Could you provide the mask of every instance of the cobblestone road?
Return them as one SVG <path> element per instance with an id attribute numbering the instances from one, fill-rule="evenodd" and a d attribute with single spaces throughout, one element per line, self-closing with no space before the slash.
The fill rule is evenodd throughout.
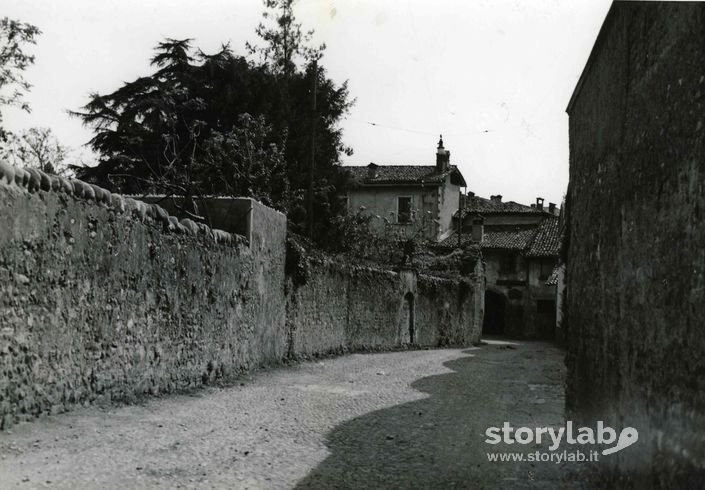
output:
<path id="1" fill-rule="evenodd" d="M 470 349 L 452 349 L 352 355 L 257 373 L 228 388 L 207 388 L 194 394 L 152 399 L 144 405 L 102 409 L 92 407 L 14 427 L 12 433 L 0 433 L 0 488 L 253 488 L 560 488 L 560 465 L 545 463 L 489 463 L 485 452 L 494 448 L 483 442 L 486 428 L 508 421 L 515 426 L 555 426 L 563 424 L 563 352 L 547 343 L 521 342 L 515 344 L 493 343 Z"/>

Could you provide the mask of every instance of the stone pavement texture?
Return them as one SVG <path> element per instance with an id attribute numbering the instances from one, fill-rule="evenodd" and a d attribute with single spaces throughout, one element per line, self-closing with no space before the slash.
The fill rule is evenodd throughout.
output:
<path id="1" fill-rule="evenodd" d="M 491 343 L 474 348 L 411 351 L 377 354 L 358 354 L 256 373 L 233 386 L 206 389 L 190 394 L 148 400 L 144 405 L 104 408 L 90 407 L 16 426 L 10 433 L 0 433 L 0 488 L 126 489 L 131 488 L 225 488 L 241 489 L 298 488 L 560 488 L 565 466 L 548 463 L 489 463 L 485 452 L 496 448 L 484 443 L 486 428 L 508 421 L 515 426 L 559 426 L 563 424 L 563 382 L 565 374 L 562 351 L 549 344 L 537 342 Z M 512 450 L 535 451 L 537 447 L 512 445 Z"/>

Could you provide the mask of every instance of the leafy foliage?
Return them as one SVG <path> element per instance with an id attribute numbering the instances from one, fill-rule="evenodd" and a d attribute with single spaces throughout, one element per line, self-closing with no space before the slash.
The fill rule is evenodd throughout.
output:
<path id="1" fill-rule="evenodd" d="M 15 166 L 38 169 L 44 172 L 55 174 L 67 174 L 68 168 L 65 161 L 68 155 L 68 148 L 61 144 L 53 133 L 50 128 L 31 128 L 16 135 L 9 135 L 8 156 Z"/>
<path id="2" fill-rule="evenodd" d="M 23 73 L 35 60 L 34 55 L 26 54 L 25 49 L 26 45 L 36 43 L 35 38 L 42 32 L 33 25 L 4 17 L 0 21 L 0 106 L 17 106 L 24 110 L 29 112 L 29 106 L 23 99 L 24 93 L 29 90 L 31 86 L 24 78 Z M 0 142 L 6 141 L 9 133 L 2 128 L 2 116 L 0 112 Z"/>
<path id="3" fill-rule="evenodd" d="M 336 253 L 343 253 L 348 256 L 368 262 L 381 263 L 387 265 L 412 265 L 419 251 L 425 249 L 421 238 L 422 224 L 418 225 L 418 229 L 404 230 L 386 221 L 383 230 L 379 232 L 372 229 L 371 222 L 378 217 L 365 212 L 364 208 L 354 213 L 345 213 L 332 218 L 332 239 L 326 243 L 326 250 Z"/>
<path id="4" fill-rule="evenodd" d="M 210 137 L 204 141 L 202 156 L 195 164 L 194 172 L 202 176 L 201 188 L 208 194 L 213 195 L 224 194 L 236 196 L 250 196 L 270 206 L 274 206 L 288 199 L 288 180 L 285 173 L 285 161 L 283 152 L 272 140 L 272 130 L 262 115 L 256 118 L 246 113 L 239 116 L 237 125 L 228 133 L 213 131 Z"/>
<path id="5" fill-rule="evenodd" d="M 338 122 L 351 107 L 347 84 L 338 85 L 327 77 L 325 69 L 307 61 L 320 59 L 324 46 L 309 48 L 310 33 L 303 33 L 293 14 L 291 0 L 265 0 L 265 6 L 275 12 L 265 12 L 265 21 L 274 20 L 274 26 L 259 25 L 257 32 L 264 43 L 262 47 L 247 46 L 251 53 L 261 53 L 261 62 L 255 62 L 234 54 L 228 45 L 210 56 L 193 48 L 189 39 L 167 39 L 158 45 L 152 61 L 155 72 L 129 82 L 108 95 L 93 94 L 88 104 L 74 113 L 97 132 L 89 144 L 102 156 L 98 167 L 83 169 L 78 176 L 120 192 L 132 193 L 153 192 L 188 196 L 209 195 L 248 195 L 286 212 L 294 229 L 303 229 L 308 220 L 306 202 L 313 152 L 313 195 L 314 233 L 321 242 L 330 238 L 332 218 L 345 210 L 338 191 L 345 182 L 346 174 L 339 167 L 340 153 L 351 154 L 352 150 L 344 145 Z M 312 110 L 312 87 L 316 85 L 317 111 Z M 315 134 L 315 149 L 311 145 Z"/>
<path id="6" fill-rule="evenodd" d="M 152 74 L 127 83 L 110 95 L 94 94 L 82 111 L 73 113 L 97 131 L 90 143 L 93 149 L 101 155 L 101 162 L 97 167 L 81 169 L 79 177 L 125 193 L 154 193 L 184 195 L 187 202 L 194 203 L 193 198 L 204 194 L 231 195 L 245 191 L 275 207 L 285 208 L 287 184 L 279 148 L 285 142 L 276 136 L 263 117 L 253 118 L 246 114 L 247 107 L 231 108 L 231 102 L 242 96 L 235 93 L 233 86 L 239 84 L 245 92 L 260 86 L 257 75 L 244 59 L 235 57 L 227 45 L 212 56 L 192 49 L 190 40 L 168 39 L 158 45 L 151 63 L 157 70 Z M 243 183 L 243 173 L 252 168 L 265 169 L 266 178 L 252 179 L 249 184 Z M 278 193 L 269 192 L 269 182 L 282 182 Z M 253 148 L 253 143 L 261 144 L 261 148 Z M 189 210 L 195 212 L 195 204 Z"/>

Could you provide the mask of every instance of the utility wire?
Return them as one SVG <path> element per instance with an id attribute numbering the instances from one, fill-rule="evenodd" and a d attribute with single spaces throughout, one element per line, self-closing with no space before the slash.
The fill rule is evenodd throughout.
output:
<path id="1" fill-rule="evenodd" d="M 434 136 L 439 133 L 434 132 L 430 132 L 407 129 L 393 126 L 385 125 L 379 123 L 351 118 L 346 118 L 351 121 L 362 124 L 366 124 L 375 127 L 418 134 L 429 135 Z M 483 130 L 470 132 L 448 133 L 442 132 L 448 136 L 464 135 L 473 134 L 480 134 L 494 132 L 494 130 L 488 129 Z"/>

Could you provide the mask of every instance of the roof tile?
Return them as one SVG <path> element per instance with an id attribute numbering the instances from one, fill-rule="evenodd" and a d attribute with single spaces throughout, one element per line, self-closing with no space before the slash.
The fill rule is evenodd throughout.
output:
<path id="1" fill-rule="evenodd" d="M 547 211 L 520 204 L 513 201 L 499 202 L 476 196 L 468 196 L 465 201 L 465 205 L 463 211 L 463 216 L 476 213 L 485 214 L 514 213 L 535 213 L 542 214 L 547 213 Z"/>
<path id="2" fill-rule="evenodd" d="M 554 257 L 559 255 L 561 243 L 558 217 L 547 217 L 539 224 L 535 239 L 526 253 L 527 257 Z"/>
<path id="3" fill-rule="evenodd" d="M 551 274 L 547 280 L 546 279 L 545 285 L 550 286 L 557 285 L 560 272 L 562 265 L 563 264 L 557 264 L 553 270 Z"/>
<path id="4" fill-rule="evenodd" d="M 439 173 L 436 169 L 435 165 L 378 165 L 375 178 L 370 179 L 369 176 L 368 166 L 353 166 L 345 167 L 350 173 L 353 180 L 358 184 L 419 184 L 423 183 L 434 184 L 442 184 L 450 171 L 457 170 L 457 166 L 452 166 L 448 172 Z"/>
<path id="5" fill-rule="evenodd" d="M 483 235 L 483 239 L 481 245 L 481 249 L 499 249 L 520 251 L 526 249 L 531 243 L 536 233 L 536 228 L 525 228 L 513 230 L 486 230 Z M 450 235 L 438 244 L 443 247 L 456 247 L 458 243 L 457 233 L 455 231 Z M 468 231 L 462 235 L 462 245 L 471 242 L 471 232 Z"/>
<path id="6" fill-rule="evenodd" d="M 530 244 L 536 233 L 536 229 L 522 229 L 513 231 L 488 231 L 484 233 L 481 245 L 482 249 L 496 249 L 515 250 L 522 251 Z"/>

